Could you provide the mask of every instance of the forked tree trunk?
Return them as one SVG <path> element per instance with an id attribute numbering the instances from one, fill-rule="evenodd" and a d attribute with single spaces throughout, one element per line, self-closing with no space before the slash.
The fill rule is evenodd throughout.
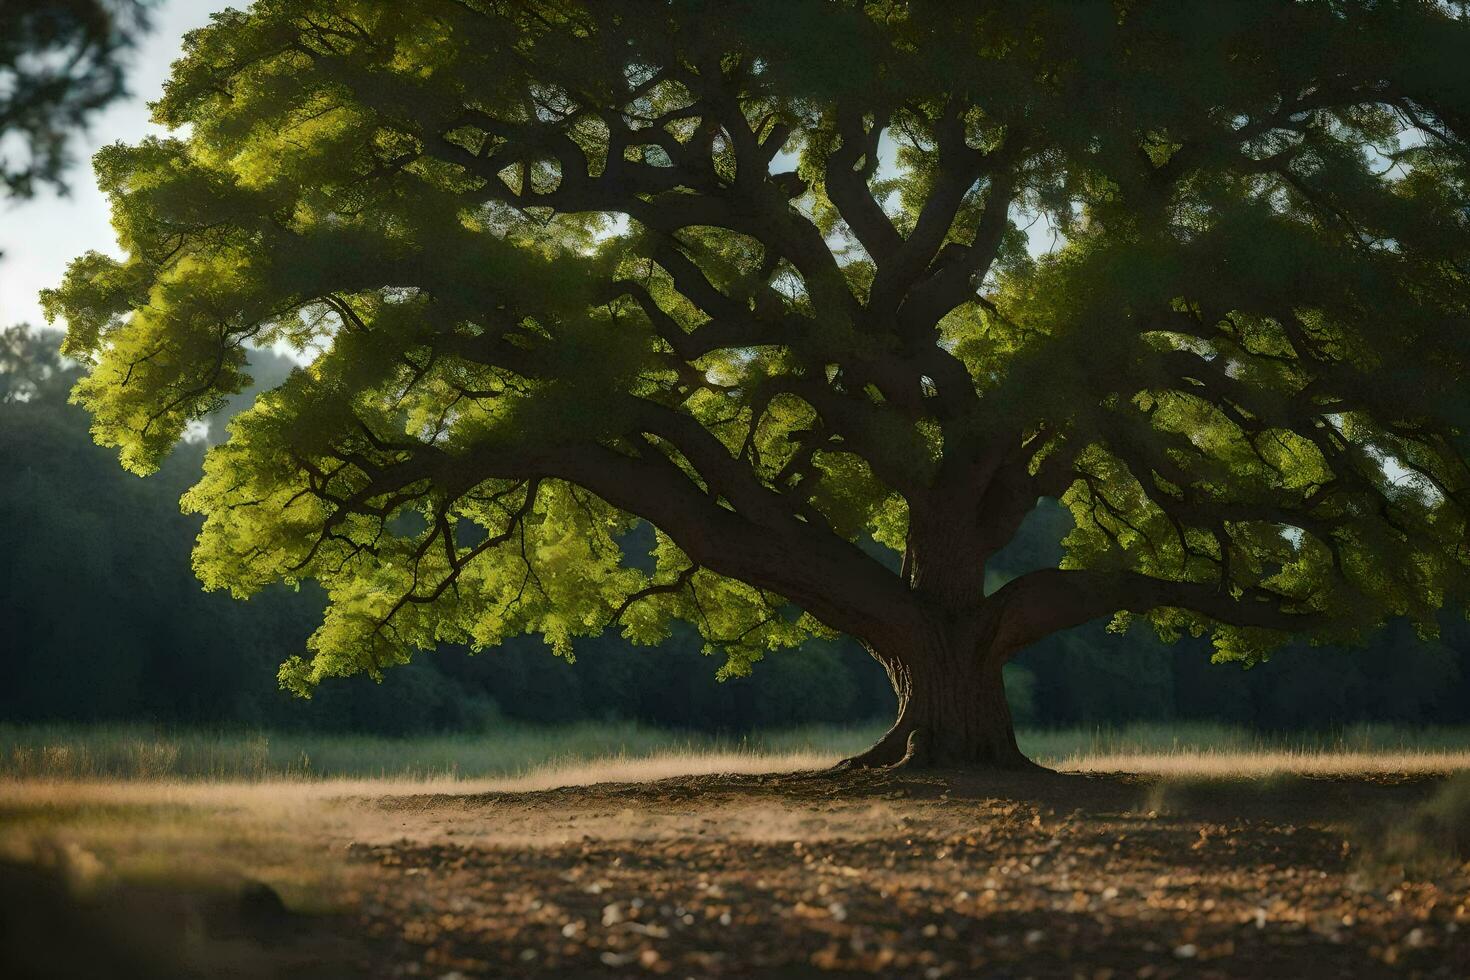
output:
<path id="1" fill-rule="evenodd" d="M 886 668 L 898 700 L 898 717 L 892 728 L 868 750 L 843 762 L 844 767 L 911 766 L 925 768 L 980 768 L 1039 769 L 1019 751 L 1002 678 L 1003 657 L 986 656 L 972 647 L 957 649 L 941 644 L 922 644 L 899 658 L 870 647 L 870 652 Z"/>

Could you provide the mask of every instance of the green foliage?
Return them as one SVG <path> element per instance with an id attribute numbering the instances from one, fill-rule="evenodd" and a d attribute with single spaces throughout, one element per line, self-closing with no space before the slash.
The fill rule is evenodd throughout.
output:
<path id="1" fill-rule="evenodd" d="M 310 360 L 235 418 L 184 505 L 205 518 L 194 567 L 206 586 L 249 597 L 274 582 L 319 581 L 331 603 L 306 657 L 287 660 L 280 682 L 303 695 L 331 676 L 380 672 L 442 642 L 482 649 L 533 632 L 560 656 L 612 625 L 634 643 L 660 643 L 685 621 L 738 677 L 767 653 L 839 629 L 882 647 L 918 621 L 977 640 L 989 560 L 1042 498 L 1061 499 L 1074 519 L 1059 573 L 1021 575 L 991 597 L 1015 646 L 1111 612 L 1146 616 L 1164 637 L 1212 633 L 1218 657 L 1254 663 L 1295 634 L 1351 642 L 1396 616 L 1431 634 L 1441 608 L 1467 599 L 1466 369 L 1470 369 L 1469 85 L 1461 68 L 1470 28 L 1456 8 L 1425 2 L 857 3 L 391 3 L 384 0 L 263 0 L 192 35 L 155 115 L 179 136 L 106 149 L 96 160 L 125 258 L 84 255 L 45 302 L 69 327 L 67 352 L 87 365 L 74 396 L 93 416 L 93 435 L 139 474 L 159 468 L 184 432 L 250 384 L 246 347 L 287 343 Z M 1027 255 L 1022 220 L 1057 228 L 1060 249 Z M 621 546 L 643 519 L 659 529 L 648 565 Z M 864 549 L 875 540 L 906 555 L 898 574 Z"/>
<path id="2" fill-rule="evenodd" d="M 583 645 L 575 668 L 545 655 L 542 645 L 521 637 L 475 659 L 456 649 L 392 673 L 381 685 L 362 677 L 329 680 L 308 705 L 281 694 L 273 682 L 275 664 L 299 647 L 320 618 L 323 604 L 319 589 L 270 587 L 245 604 L 202 593 L 188 568 L 188 547 L 199 531 L 199 520 L 179 513 L 177 498 L 198 477 L 205 444 L 188 441 L 146 482 L 125 473 L 88 439 L 86 414 L 64 402 L 79 370 L 57 357 L 58 335 L 16 327 L 0 332 L 0 517 L 0 619 L 7 627 L 0 658 L 0 716 L 11 721 L 123 721 L 367 732 L 388 736 L 428 732 L 483 732 L 504 717 L 525 724 L 630 721 L 705 732 L 862 721 L 892 709 L 883 671 L 853 644 L 818 643 L 779 656 L 758 677 L 718 685 L 697 633 L 682 628 L 654 649 L 633 650 L 612 635 Z M 288 360 L 257 349 L 249 354 L 256 386 L 220 414 L 225 415 L 285 380 L 294 365 Z M 624 547 L 650 547 L 651 532 L 625 537 Z"/>
<path id="3" fill-rule="evenodd" d="M 186 443 L 146 482 L 125 473 L 89 441 L 85 414 L 64 401 L 78 369 L 56 358 L 56 335 L 13 328 L 0 334 L 0 450 L 8 464 L 0 475 L 1 618 L 8 628 L 0 663 L 0 716 L 13 721 L 128 721 L 405 735 L 429 732 L 478 732 L 514 725 L 632 722 L 690 732 L 744 732 L 818 723 L 851 724 L 891 714 L 894 698 L 881 668 L 851 641 L 814 641 L 773 656 L 750 676 L 716 684 L 698 632 L 678 623 L 655 648 L 633 648 L 614 634 L 580 641 L 575 665 L 549 656 L 538 639 L 520 636 L 476 657 L 452 647 L 388 674 L 381 685 L 362 677 L 325 680 L 306 705 L 282 695 L 272 682 L 274 666 L 301 644 L 321 615 L 322 595 L 306 584 L 299 593 L 271 587 L 245 604 L 201 593 L 187 566 L 187 547 L 198 533 L 198 519 L 179 516 L 176 499 L 198 477 L 203 444 Z M 1209 663 L 1208 645 L 1191 639 L 1167 649 L 1140 627 L 1118 635 L 1094 623 L 1041 640 L 1005 669 L 1007 691 L 1018 725 L 1046 728 L 1170 720 L 1211 719 L 1261 730 L 1333 730 L 1359 721 L 1460 724 L 1470 721 L 1470 630 L 1446 618 L 1440 642 L 1426 643 L 1398 622 L 1359 649 L 1295 648 L 1251 669 Z M 1034 511 L 1011 545 L 991 561 L 993 590 L 1031 570 L 1055 566 L 1071 524 L 1067 510 L 1052 502 Z M 288 377 L 292 362 L 252 350 L 250 371 L 257 383 L 221 417 Z M 647 570 L 657 536 L 644 524 L 618 541 Z M 1035 733 L 1022 741 L 1044 747 Z"/>

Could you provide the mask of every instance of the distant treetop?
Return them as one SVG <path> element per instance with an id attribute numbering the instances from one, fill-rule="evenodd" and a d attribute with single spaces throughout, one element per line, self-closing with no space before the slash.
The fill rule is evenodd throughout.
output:
<path id="1" fill-rule="evenodd" d="M 8 0 L 0 5 L 0 188 L 13 197 L 28 197 L 42 184 L 63 187 L 63 172 L 70 162 L 69 143 L 90 116 L 125 93 L 123 56 L 145 25 L 146 4 L 140 0 Z"/>

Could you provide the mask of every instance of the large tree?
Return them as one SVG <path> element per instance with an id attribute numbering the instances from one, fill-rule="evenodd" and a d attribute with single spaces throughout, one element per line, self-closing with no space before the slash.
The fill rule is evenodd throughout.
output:
<path id="1" fill-rule="evenodd" d="M 895 728 L 854 763 L 1021 764 L 1001 679 L 1008 658 L 1041 636 L 1106 615 L 1147 617 L 1164 635 L 1211 630 L 1222 657 L 1257 658 L 1293 635 L 1344 642 L 1396 615 L 1432 627 L 1437 609 L 1467 598 L 1466 368 L 1470 368 L 1469 25 L 1460 6 L 1422 0 L 975 2 L 520 0 L 264 0 L 191 35 L 156 116 L 181 135 L 106 149 L 96 160 L 126 258 L 83 255 L 47 301 L 90 371 L 75 392 L 130 469 L 151 471 L 187 428 L 243 386 L 246 345 L 290 343 L 311 361 L 237 419 L 184 504 L 207 517 L 194 560 L 205 585 L 247 596 L 274 580 L 320 579 L 332 601 L 309 656 L 283 665 L 282 683 L 305 694 L 324 676 L 382 670 L 442 641 L 484 646 L 531 631 L 565 655 L 576 637 L 615 627 L 634 642 L 658 641 L 676 617 L 695 624 L 738 674 L 769 650 L 826 630 L 855 635 L 887 669 L 901 704 Z M 1062 562 L 986 590 L 986 565 L 1044 497 L 1063 499 L 1077 520 Z M 627 548 L 640 519 L 658 529 L 651 556 Z"/>

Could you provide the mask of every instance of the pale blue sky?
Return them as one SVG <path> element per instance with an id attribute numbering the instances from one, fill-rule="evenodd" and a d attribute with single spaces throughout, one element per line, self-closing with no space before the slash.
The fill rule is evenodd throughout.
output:
<path id="1" fill-rule="evenodd" d="M 63 197 L 46 188 L 31 201 L 0 204 L 0 326 L 26 322 L 38 327 L 44 322 L 36 295 L 39 289 L 57 284 L 71 258 L 89 250 L 116 252 L 106 201 L 96 188 L 89 161 L 96 149 L 117 141 L 134 142 L 144 135 L 161 131 L 149 122 L 147 103 L 159 95 L 171 64 L 179 56 L 183 33 L 208 22 L 209 13 L 233 5 L 225 0 L 164 0 L 156 5 L 152 30 L 131 58 L 127 85 L 133 96 L 117 102 L 93 119 L 91 126 L 72 144 L 74 163 L 67 176 L 70 193 Z"/>

